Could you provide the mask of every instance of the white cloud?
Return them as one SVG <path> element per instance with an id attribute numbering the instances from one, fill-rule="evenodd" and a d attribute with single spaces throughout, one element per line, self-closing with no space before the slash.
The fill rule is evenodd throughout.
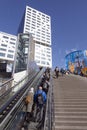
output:
<path id="1" fill-rule="evenodd" d="M 75 48 L 69 50 L 65 50 L 65 54 L 69 54 L 70 52 L 77 51 L 77 49 Z"/>
<path id="2" fill-rule="evenodd" d="M 78 51 L 76 50 L 78 49 L 75 48 L 71 49 L 71 51 Z"/>
<path id="3" fill-rule="evenodd" d="M 65 54 L 67 54 L 71 52 L 69 50 L 65 50 Z"/>

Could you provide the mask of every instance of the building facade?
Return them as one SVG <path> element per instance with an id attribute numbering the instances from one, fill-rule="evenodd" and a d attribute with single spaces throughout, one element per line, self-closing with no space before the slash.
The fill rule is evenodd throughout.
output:
<path id="1" fill-rule="evenodd" d="M 28 6 L 26 6 L 26 9 L 21 22 L 19 28 L 18 32 L 21 33 L 30 33 L 32 34 L 35 46 L 34 55 L 34 59 L 36 62 L 38 66 L 46 67 L 50 67 L 51 69 L 52 65 L 52 55 L 51 40 L 51 17 L 43 13 Z"/>
<path id="2" fill-rule="evenodd" d="M 1 70 L 3 70 L 2 67 L 3 69 L 3 65 L 7 72 L 13 71 L 12 70 L 11 71 L 12 67 L 14 61 L 16 46 L 17 36 L 2 32 L 0 32 L 0 62 L 1 66 L 0 64 Z"/>
<path id="3" fill-rule="evenodd" d="M 0 33 L 0 60 L 5 60 L 14 61 L 15 50 L 16 46 L 17 36 L 12 35 L 7 33 L 1 32 Z"/>

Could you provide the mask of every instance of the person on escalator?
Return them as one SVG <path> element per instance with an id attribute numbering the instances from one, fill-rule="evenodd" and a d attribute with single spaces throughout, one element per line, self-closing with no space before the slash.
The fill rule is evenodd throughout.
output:
<path id="1" fill-rule="evenodd" d="M 45 92 L 43 90 L 42 86 L 39 86 L 39 87 L 35 94 L 34 95 L 34 103 L 38 104 L 36 105 L 39 106 L 37 105 L 41 106 L 46 103 L 47 96 Z"/>
<path id="2" fill-rule="evenodd" d="M 47 94 L 49 89 L 50 83 L 48 79 L 43 83 L 43 91 Z"/>
<path id="3" fill-rule="evenodd" d="M 38 90 L 35 92 L 34 97 L 34 103 L 32 108 L 34 120 L 37 122 L 37 121 L 42 120 L 43 116 L 43 112 L 45 112 L 46 103 L 47 97 L 46 93 L 44 92 L 42 86 L 39 86 Z"/>
<path id="4" fill-rule="evenodd" d="M 32 86 L 28 93 L 25 99 L 26 110 L 27 114 L 26 117 L 26 121 L 29 121 L 32 117 L 32 110 L 33 100 L 34 92 L 34 88 Z"/>

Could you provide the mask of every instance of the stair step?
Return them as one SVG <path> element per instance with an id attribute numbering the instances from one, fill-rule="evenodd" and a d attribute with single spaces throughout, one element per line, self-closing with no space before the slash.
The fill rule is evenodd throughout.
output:
<path id="1" fill-rule="evenodd" d="M 84 82 L 78 78 L 73 76 L 73 77 L 68 76 L 68 77 L 66 76 L 62 78 L 59 77 L 58 80 L 55 80 L 54 78 L 55 83 L 54 81 L 54 120 L 55 118 L 54 122 L 55 130 L 87 130 L 87 83 L 85 82 Z"/>
<path id="2" fill-rule="evenodd" d="M 87 130 L 87 126 L 82 127 L 84 126 L 55 126 L 55 130 Z"/>

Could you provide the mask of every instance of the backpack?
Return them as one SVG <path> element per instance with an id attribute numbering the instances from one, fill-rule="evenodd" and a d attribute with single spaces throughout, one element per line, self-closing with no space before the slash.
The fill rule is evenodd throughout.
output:
<path id="1" fill-rule="evenodd" d="M 48 88 L 48 84 L 45 82 L 43 85 L 43 89 L 47 89 Z"/>
<path id="2" fill-rule="evenodd" d="M 25 103 L 27 104 L 31 102 L 31 98 L 28 94 L 25 99 Z"/>
<path id="3" fill-rule="evenodd" d="M 39 103 L 41 106 L 44 102 L 42 93 L 41 93 L 37 95 L 37 99 L 36 100 L 38 105 Z"/>

